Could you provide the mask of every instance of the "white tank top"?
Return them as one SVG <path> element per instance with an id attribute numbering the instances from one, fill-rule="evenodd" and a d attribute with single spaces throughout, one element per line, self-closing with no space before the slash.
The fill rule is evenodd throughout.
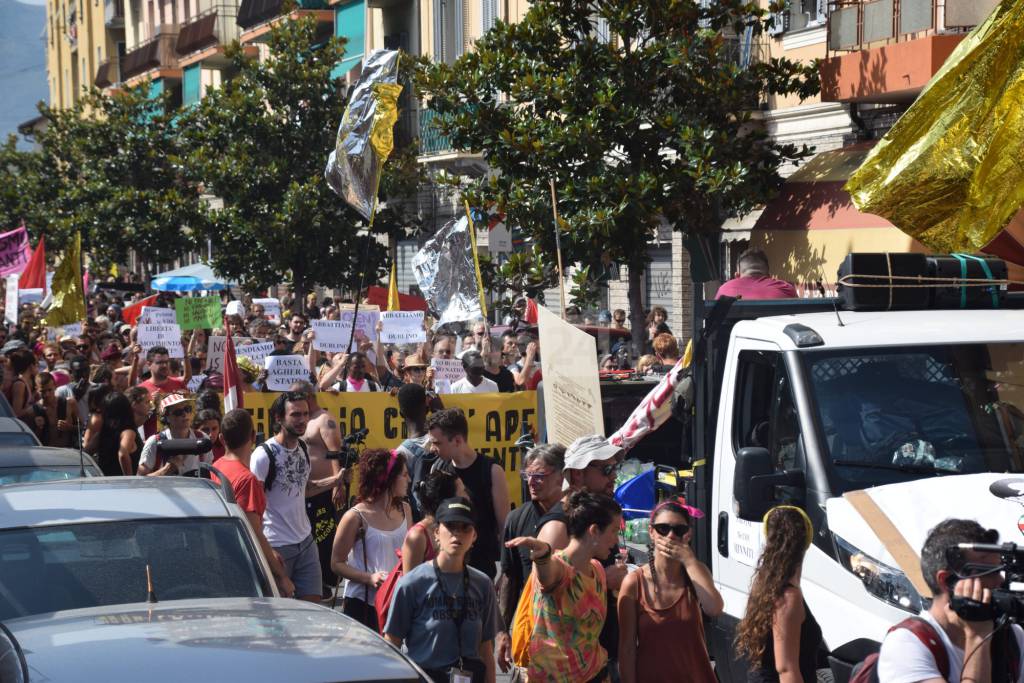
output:
<path id="1" fill-rule="evenodd" d="M 365 539 L 357 539 L 347 558 L 347 565 L 367 573 L 382 572 L 389 573 L 394 567 L 398 559 L 396 553 L 402 547 L 407 530 L 408 520 L 404 519 L 398 527 L 390 531 L 384 531 L 369 525 L 360 514 L 365 530 Z M 376 589 L 358 582 L 345 580 L 344 596 L 365 600 L 372 605 L 375 599 Z M 366 548 L 364 565 L 364 543 Z"/>

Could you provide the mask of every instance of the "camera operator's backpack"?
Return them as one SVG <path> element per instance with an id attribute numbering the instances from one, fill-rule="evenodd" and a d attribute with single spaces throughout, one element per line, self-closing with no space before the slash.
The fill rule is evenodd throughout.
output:
<path id="1" fill-rule="evenodd" d="M 273 450 L 267 444 L 267 442 L 263 442 L 261 445 L 268 457 L 268 472 L 264 482 L 264 487 L 265 491 L 270 491 L 276 478 L 277 468 Z M 310 464 L 310 461 L 307 444 L 301 439 L 297 440 L 306 460 L 307 466 Z"/>
<path id="2" fill-rule="evenodd" d="M 909 617 L 890 628 L 888 634 L 898 629 L 905 629 L 913 633 L 930 652 L 943 679 L 948 680 L 949 676 L 949 661 L 948 654 L 940 637 L 930 623 L 919 617 Z M 862 661 L 853 667 L 848 683 L 879 683 L 877 667 L 879 656 L 879 651 L 869 655 Z"/>

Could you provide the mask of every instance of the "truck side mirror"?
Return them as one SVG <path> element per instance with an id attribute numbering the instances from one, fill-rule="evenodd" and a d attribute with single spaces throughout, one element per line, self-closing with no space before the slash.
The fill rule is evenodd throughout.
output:
<path id="1" fill-rule="evenodd" d="M 738 507 L 737 513 L 740 518 L 749 521 L 760 522 L 765 514 L 776 502 L 774 492 L 776 486 L 784 485 L 801 487 L 805 485 L 804 473 L 799 470 L 776 472 L 769 451 L 762 447 L 744 447 L 737 452 L 734 476 L 733 495 Z"/>

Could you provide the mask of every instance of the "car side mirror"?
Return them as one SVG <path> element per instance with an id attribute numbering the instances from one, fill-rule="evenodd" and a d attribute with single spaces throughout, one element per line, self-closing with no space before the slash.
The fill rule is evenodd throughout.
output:
<path id="1" fill-rule="evenodd" d="M 804 473 L 799 470 L 776 472 L 769 451 L 762 447 L 743 447 L 737 453 L 734 473 L 733 496 L 738 507 L 737 514 L 740 518 L 749 521 L 761 522 L 765 513 L 775 504 L 775 486 L 805 487 Z"/>

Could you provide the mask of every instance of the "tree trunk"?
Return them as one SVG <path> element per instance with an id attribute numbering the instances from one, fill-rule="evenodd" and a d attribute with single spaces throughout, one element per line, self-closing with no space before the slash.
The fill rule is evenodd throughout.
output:
<path id="1" fill-rule="evenodd" d="M 630 324 L 632 340 L 633 356 L 637 358 L 644 353 L 644 349 L 647 338 L 646 317 L 643 307 L 642 298 L 643 277 L 646 265 L 642 257 L 630 261 L 628 268 L 628 297 L 630 312 Z"/>

